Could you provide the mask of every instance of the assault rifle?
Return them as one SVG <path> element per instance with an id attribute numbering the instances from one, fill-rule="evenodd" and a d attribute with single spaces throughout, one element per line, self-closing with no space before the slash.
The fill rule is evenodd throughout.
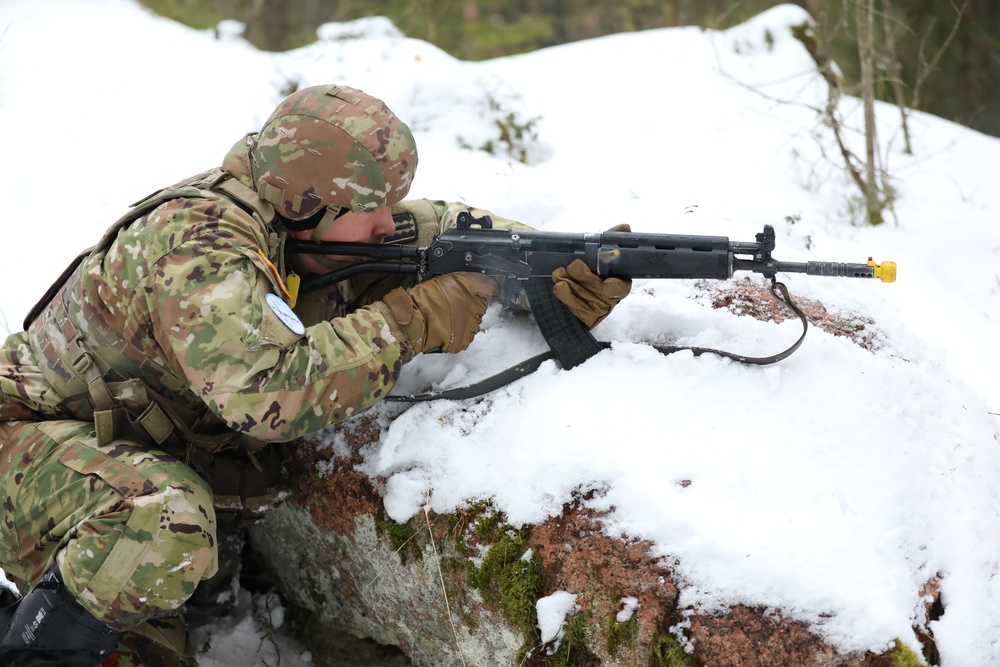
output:
<path id="1" fill-rule="evenodd" d="M 532 360 L 534 368 L 543 361 L 554 356 L 565 369 L 572 368 L 608 346 L 595 340 L 586 327 L 553 295 L 552 271 L 580 258 L 600 277 L 679 279 L 729 279 L 738 271 L 756 272 L 771 280 L 770 293 L 796 314 L 803 323 L 803 334 L 791 348 L 772 357 L 757 358 L 704 348 L 659 346 L 664 353 L 683 349 L 720 354 L 744 363 L 767 364 L 786 358 L 801 344 L 808 326 L 806 316 L 789 298 L 786 287 L 775 279 L 778 272 L 837 277 L 872 278 L 894 283 L 897 269 L 894 262 L 875 263 L 870 257 L 867 263 L 809 262 L 799 263 L 778 261 L 771 257 L 776 244 L 773 226 L 767 224 L 754 242 L 731 242 L 727 237 L 619 232 L 589 233 L 567 233 L 496 229 L 488 215 L 476 218 L 469 211 L 459 214 L 456 226 L 438 235 L 429 246 L 385 245 L 287 241 L 287 252 L 348 256 L 366 259 L 302 282 L 301 292 L 319 289 L 361 273 L 396 273 L 427 277 L 458 271 L 478 271 L 503 279 L 499 301 L 506 307 L 517 303 L 523 289 L 536 321 L 552 352 Z"/>

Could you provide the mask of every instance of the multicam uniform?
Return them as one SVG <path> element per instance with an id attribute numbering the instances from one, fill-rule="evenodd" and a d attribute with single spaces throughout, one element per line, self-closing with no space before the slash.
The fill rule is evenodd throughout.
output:
<path id="1" fill-rule="evenodd" d="M 273 482 L 269 443 L 285 443 L 370 408 L 390 391 L 403 365 L 417 354 L 378 299 L 414 279 L 397 276 L 362 276 L 300 298 L 293 312 L 288 303 L 288 275 L 302 267 L 282 252 L 285 235 L 272 221 L 273 207 L 256 195 L 247 149 L 256 137 L 248 134 L 217 169 L 177 185 L 137 206 L 140 218 L 112 229 L 105 244 L 85 257 L 24 331 L 10 336 L 0 351 L 0 478 L 3 515 L 0 566 L 24 593 L 56 562 L 69 591 L 87 611 L 114 631 L 126 632 L 119 644 L 121 664 L 157 664 L 162 651 L 191 658 L 180 625 L 166 617 L 190 598 L 199 583 L 217 571 L 217 508 L 228 521 L 258 511 L 268 500 L 266 485 Z M 398 233 L 387 242 L 426 244 L 462 207 L 417 200 L 392 207 Z"/>

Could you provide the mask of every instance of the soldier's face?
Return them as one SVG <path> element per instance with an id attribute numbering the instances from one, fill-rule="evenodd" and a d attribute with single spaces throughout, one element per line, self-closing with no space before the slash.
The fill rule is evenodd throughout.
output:
<path id="1" fill-rule="evenodd" d="M 299 232 L 299 238 L 305 238 L 319 241 L 328 242 L 374 243 L 379 244 L 383 243 L 385 237 L 394 233 L 395 227 L 389 207 L 357 211 L 350 211 L 337 218 L 323 233 L 318 239 L 313 237 L 313 231 Z"/>
<path id="2" fill-rule="evenodd" d="M 359 211 L 350 211 L 337 218 L 318 238 L 314 238 L 314 229 L 288 233 L 296 239 L 329 242 L 341 242 L 383 244 L 385 238 L 395 233 L 395 227 L 389 207 Z M 311 272 L 319 274 L 325 273 L 332 269 L 316 261 L 313 255 L 305 254 L 299 256 Z M 357 261 L 355 257 L 328 255 L 327 258 L 336 261 Z"/>

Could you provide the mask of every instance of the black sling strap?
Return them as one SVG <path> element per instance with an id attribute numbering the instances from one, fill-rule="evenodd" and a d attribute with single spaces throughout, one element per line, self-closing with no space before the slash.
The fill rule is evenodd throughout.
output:
<path id="1" fill-rule="evenodd" d="M 557 358 L 554 350 L 548 350 L 485 379 L 467 386 L 436 392 L 427 392 L 411 395 L 399 396 L 389 395 L 384 400 L 390 402 L 422 402 L 445 399 L 450 400 L 462 400 L 479 397 L 497 390 L 536 371 L 546 361 Z M 773 280 L 769 290 L 770 294 L 798 317 L 803 326 L 802 334 L 790 347 L 781 352 L 765 357 L 753 357 L 711 348 L 687 346 L 653 345 L 654 349 L 665 355 L 681 351 L 690 351 L 696 356 L 709 353 L 749 365 L 769 365 L 787 358 L 798 349 L 804 340 L 808 329 L 808 321 L 806 315 L 792 300 L 784 284 Z M 610 343 L 601 343 L 601 349 L 609 348 Z"/>

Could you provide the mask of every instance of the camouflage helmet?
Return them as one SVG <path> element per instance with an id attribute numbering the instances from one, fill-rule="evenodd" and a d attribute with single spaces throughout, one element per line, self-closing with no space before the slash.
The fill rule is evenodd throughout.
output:
<path id="1" fill-rule="evenodd" d="M 408 191 L 417 165 L 416 146 L 409 128 L 394 115 L 383 102 L 359 90 L 344 86 L 324 85 L 302 89 L 286 98 L 269 117 L 249 151 L 251 175 L 260 196 L 274 205 L 278 213 L 288 220 L 302 221 L 325 209 L 336 215 L 342 212 L 390 206 L 402 200 Z"/>

